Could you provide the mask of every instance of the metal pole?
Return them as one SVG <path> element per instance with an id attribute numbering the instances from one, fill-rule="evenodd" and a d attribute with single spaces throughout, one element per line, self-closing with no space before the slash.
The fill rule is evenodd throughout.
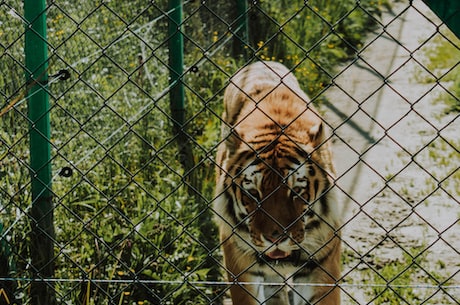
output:
<path id="1" fill-rule="evenodd" d="M 185 120 L 185 112 L 184 99 L 185 101 L 184 87 L 181 78 L 183 71 L 183 67 L 184 63 L 183 58 L 183 36 L 181 31 L 182 15 L 182 0 L 169 0 L 170 19 L 169 24 L 169 57 L 170 79 L 170 83 L 172 87 L 170 91 L 170 100 L 172 113 L 172 117 L 177 125 L 181 128 Z"/>
<path id="2" fill-rule="evenodd" d="M 174 129 L 174 133 L 179 151 L 179 158 L 184 171 L 183 180 L 188 188 L 188 194 L 194 197 L 197 202 L 202 202 L 200 208 L 206 208 L 200 192 L 202 188 L 202 181 L 198 179 L 198 172 L 200 171 L 195 169 L 195 164 L 191 142 L 185 128 L 186 117 L 184 86 L 182 77 L 184 72 L 184 48 L 182 28 L 182 0 L 169 0 L 169 39 L 168 43 L 169 51 L 170 89 L 170 106 Z M 209 234 L 215 229 L 210 219 L 212 217 L 209 210 L 204 213 L 200 213 L 199 221 L 202 225 L 200 231 L 200 241 L 209 249 L 214 249 L 217 245 L 213 234 Z M 217 281 L 220 275 L 219 266 L 209 254 L 203 266 L 210 269 L 208 275 L 208 279 Z M 221 300 L 214 300 L 217 305 L 221 304 Z"/>
<path id="3" fill-rule="evenodd" d="M 176 139 L 179 149 L 179 158 L 184 170 L 184 179 L 193 190 L 196 185 L 191 171 L 194 166 L 193 154 L 189 139 L 184 128 L 185 118 L 185 98 L 184 85 L 182 79 L 184 68 L 184 47 L 182 29 L 182 0 L 169 0 L 169 37 L 168 44 L 169 52 L 170 92 L 170 107 Z"/>
<path id="4" fill-rule="evenodd" d="M 47 88 L 48 73 L 47 75 L 48 62 L 46 26 L 46 0 L 24 0 L 24 15 L 27 22 L 25 32 L 25 46 L 26 80 L 29 88 L 28 97 L 28 115 L 30 122 L 30 159 L 32 206 L 30 214 L 32 223 L 31 242 L 30 248 L 31 256 L 32 278 L 39 280 L 32 282 L 30 291 L 31 297 L 31 304 L 55 304 L 55 293 L 53 284 L 42 281 L 54 276 L 54 261 L 53 242 L 54 238 L 52 194 L 51 189 L 51 159 L 49 105 L 49 98 Z"/>
<path id="5" fill-rule="evenodd" d="M 237 30 L 235 34 L 234 44 L 233 49 L 234 47 L 234 56 L 243 56 L 246 60 L 248 52 L 246 48 L 249 42 L 249 26 L 248 15 L 247 10 L 248 12 L 248 7 L 247 0 L 237 0 L 237 15 L 236 22 Z"/>

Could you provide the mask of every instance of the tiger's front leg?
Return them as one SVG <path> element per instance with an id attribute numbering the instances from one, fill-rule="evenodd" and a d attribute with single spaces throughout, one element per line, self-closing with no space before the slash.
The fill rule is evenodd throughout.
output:
<path id="1" fill-rule="evenodd" d="M 238 277 L 237 281 L 232 285 L 230 289 L 232 301 L 233 305 L 261 305 L 263 302 L 263 286 L 257 283 L 263 280 L 263 278 L 248 276 L 242 276 Z M 268 304 L 267 302 L 263 304 Z M 252 284 L 245 284 L 250 283 Z M 231 277 L 231 275 L 228 276 Z"/>
<path id="2" fill-rule="evenodd" d="M 340 288 L 336 285 L 340 277 L 340 241 L 337 237 L 334 241 L 334 245 L 328 256 L 323 260 L 321 265 L 318 264 L 310 266 L 300 270 L 294 275 L 293 280 L 292 292 L 293 298 L 293 305 L 304 305 L 308 304 L 323 305 L 340 305 Z"/>
<path id="3" fill-rule="evenodd" d="M 245 304 L 270 305 L 290 305 L 286 287 L 282 284 L 280 285 L 278 281 L 280 277 L 268 277 L 254 276 L 250 274 L 239 276 L 237 282 L 230 288 L 231 292 L 233 305 Z M 270 283 L 274 283 L 274 285 L 270 285 Z M 244 284 L 246 283 L 252 283 L 250 284 Z"/>
<path id="4" fill-rule="evenodd" d="M 257 265 L 253 256 L 245 254 L 241 252 L 233 239 L 238 238 L 234 236 L 229 239 L 224 238 L 223 247 L 225 267 L 228 275 L 228 281 L 233 283 L 230 288 L 231 296 L 233 305 L 260 305 L 263 303 L 264 295 L 263 286 L 257 283 L 263 282 L 263 278 L 259 276 L 254 272 L 251 272 L 251 268 Z"/>
<path id="5" fill-rule="evenodd" d="M 264 292 L 265 303 L 262 304 L 266 305 L 289 305 L 289 299 L 284 278 L 281 276 L 271 275 L 273 276 L 265 276 L 264 281 L 265 285 L 263 286 Z"/>
<path id="6" fill-rule="evenodd" d="M 295 278 L 293 288 L 293 305 L 307 305 L 311 304 L 320 305 L 336 305 L 340 304 L 339 288 L 335 287 L 331 284 L 332 285 L 327 285 L 321 286 L 321 284 L 316 284 L 313 286 L 304 283 L 308 283 L 309 279 L 301 278 Z"/>

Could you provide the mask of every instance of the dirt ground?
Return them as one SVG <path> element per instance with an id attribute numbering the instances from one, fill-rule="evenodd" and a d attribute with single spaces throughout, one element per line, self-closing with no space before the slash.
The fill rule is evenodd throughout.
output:
<path id="1" fill-rule="evenodd" d="M 374 285 L 382 285 L 382 276 L 396 286 L 410 284 L 395 293 L 411 304 L 460 304 L 460 281 L 459 196 L 460 182 L 453 175 L 460 167 L 459 140 L 460 120 L 457 114 L 445 114 L 446 105 L 436 100 L 437 96 L 446 89 L 446 83 L 418 83 L 415 76 L 431 77 L 424 67 L 426 52 L 437 33 L 437 26 L 441 23 L 421 1 L 414 1 L 412 8 L 405 1 L 392 4 L 392 10 L 382 15 L 381 24 L 369 37 L 355 61 L 342 67 L 342 71 L 335 80 L 335 85 L 325 93 L 330 103 L 324 109 L 326 121 L 334 131 L 334 147 L 338 178 L 337 184 L 343 191 L 345 222 L 343 233 L 345 259 L 344 266 L 343 304 L 372 304 L 381 302 L 382 298 L 377 300 Z M 388 274 L 389 265 L 402 267 L 396 274 Z M 407 304 L 401 300 L 386 304 Z"/>

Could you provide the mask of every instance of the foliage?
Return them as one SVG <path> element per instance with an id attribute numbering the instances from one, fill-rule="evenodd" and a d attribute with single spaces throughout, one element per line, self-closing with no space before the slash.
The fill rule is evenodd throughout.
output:
<path id="1" fill-rule="evenodd" d="M 364 34 L 379 12 L 380 4 L 369 0 L 356 2 L 351 0 L 338 2 L 323 0 L 305 1 L 262 1 L 249 7 L 250 26 L 261 30 L 251 32 L 247 58 L 232 53 L 231 27 L 236 15 L 230 2 L 214 1 L 210 3 L 191 1 L 184 6 L 185 62 L 187 72 L 183 77 L 186 94 L 187 122 L 184 128 L 190 136 L 195 166 L 192 174 L 197 178 L 192 186 L 185 180 L 172 130 L 168 96 L 167 1 L 81 1 L 77 3 L 61 0 L 49 2 L 48 9 L 49 74 L 64 69 L 70 70 L 71 80 L 50 84 L 52 132 L 51 136 L 53 176 L 56 278 L 61 280 L 55 285 L 58 301 L 67 303 L 104 304 L 189 304 L 207 304 L 215 301 L 218 289 L 188 283 L 201 280 L 222 280 L 218 271 L 220 256 L 209 207 L 213 198 L 215 148 L 218 143 L 223 91 L 231 74 L 248 61 L 267 59 L 283 62 L 294 69 L 304 88 L 315 97 L 333 80 L 335 66 L 359 50 Z M 30 205 L 28 157 L 28 125 L 26 102 L 21 96 L 26 90 L 23 78 L 23 33 L 16 30 L 23 27 L 21 0 L 0 3 L 1 69 L 7 72 L 0 75 L 0 92 L 3 98 L 2 109 L 13 103 L 15 107 L 0 118 L 0 142 L 1 211 L 5 236 L 14 257 L 16 270 L 8 275 L 28 279 L 31 273 L 29 260 L 32 250 L 28 245 L 30 226 L 28 211 Z M 24 300 L 28 295 L 28 282 L 18 281 Z M 72 175 L 62 175 L 63 168 Z"/>
<path id="2" fill-rule="evenodd" d="M 417 294 L 411 286 L 417 277 L 423 270 L 419 267 L 423 258 L 420 256 L 415 255 L 415 250 L 413 255 L 408 253 L 404 253 L 402 262 L 396 261 L 388 263 L 382 264 L 384 266 L 373 277 L 371 282 L 376 284 L 374 290 L 375 300 L 373 301 L 376 305 L 385 304 L 397 305 L 398 304 L 411 304 L 418 299 Z"/>
<path id="3" fill-rule="evenodd" d="M 458 59 L 460 56 L 460 40 L 451 32 L 445 28 L 440 28 L 440 32 L 432 40 L 432 44 L 426 46 L 423 50 L 424 59 L 423 62 L 422 73 L 418 73 L 417 81 L 422 81 L 426 83 L 440 83 L 445 84 L 448 89 L 440 96 L 439 101 L 446 102 L 449 106 L 448 112 L 460 112 L 460 67 Z"/>
<path id="4" fill-rule="evenodd" d="M 302 86 L 310 96 L 314 97 L 330 85 L 335 75 L 334 68 L 341 62 L 357 53 L 362 45 L 363 34 L 375 24 L 381 8 L 387 2 L 361 1 L 345 1 L 316 0 L 305 2 L 298 1 L 294 3 L 287 1 L 261 1 L 261 6 L 251 12 L 250 22 L 253 27 L 261 30 L 250 33 L 255 53 L 260 59 L 280 61 L 293 68 Z"/>

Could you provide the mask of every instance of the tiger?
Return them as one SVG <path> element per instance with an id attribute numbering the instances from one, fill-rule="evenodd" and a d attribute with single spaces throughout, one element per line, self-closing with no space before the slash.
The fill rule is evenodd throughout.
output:
<path id="1" fill-rule="evenodd" d="M 224 93 L 224 107 L 222 117 L 221 142 L 217 145 L 216 166 L 216 188 L 213 207 L 218 228 L 223 255 L 224 267 L 228 277 L 231 298 L 234 305 L 253 305 L 314 304 L 323 305 L 340 304 L 340 290 L 339 286 L 341 245 L 340 229 L 341 225 L 341 209 L 334 183 L 336 174 L 332 160 L 330 133 L 318 112 L 302 89 L 293 73 L 281 63 L 270 61 L 257 61 L 239 70 L 229 81 Z"/>

